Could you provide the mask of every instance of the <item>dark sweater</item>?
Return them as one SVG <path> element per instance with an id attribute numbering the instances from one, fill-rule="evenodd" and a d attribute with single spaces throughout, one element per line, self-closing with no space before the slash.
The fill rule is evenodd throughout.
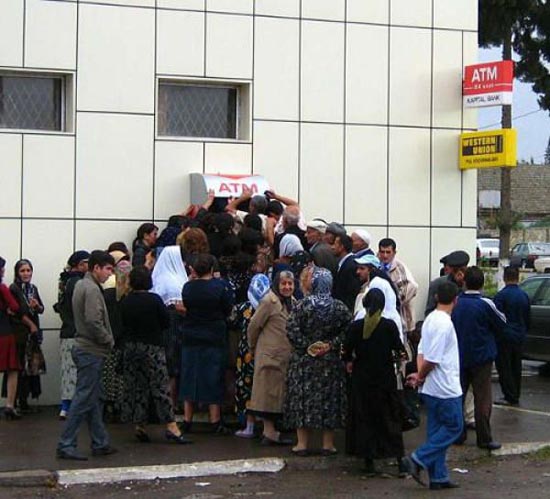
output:
<path id="1" fill-rule="evenodd" d="M 148 292 L 137 292 L 133 291 L 126 296 L 120 303 L 120 308 L 124 340 L 131 342 L 138 342 L 150 345 L 160 346 L 164 345 L 163 331 L 169 327 L 169 318 L 167 310 L 162 300 L 157 294 Z"/>
<path id="2" fill-rule="evenodd" d="M 530 322 L 530 305 L 528 295 L 516 284 L 508 284 L 494 296 L 494 303 L 501 312 L 505 314 L 507 321 L 504 331 L 504 341 L 508 341 L 512 343 L 519 344 L 524 341 Z"/>

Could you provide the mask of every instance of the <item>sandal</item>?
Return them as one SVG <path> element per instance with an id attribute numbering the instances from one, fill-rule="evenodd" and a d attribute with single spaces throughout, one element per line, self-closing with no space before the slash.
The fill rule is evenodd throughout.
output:
<path id="1" fill-rule="evenodd" d="M 299 457 L 307 457 L 311 454 L 310 453 L 308 449 L 291 449 L 291 453 L 296 456 Z"/>
<path id="2" fill-rule="evenodd" d="M 338 454 L 338 450 L 335 448 L 328 449 L 324 448 L 321 451 L 321 455 L 325 457 L 327 457 L 334 456 Z"/>

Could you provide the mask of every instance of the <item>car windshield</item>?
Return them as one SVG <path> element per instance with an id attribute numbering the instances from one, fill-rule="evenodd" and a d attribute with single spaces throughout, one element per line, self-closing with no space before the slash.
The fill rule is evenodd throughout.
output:
<path id="1" fill-rule="evenodd" d="M 497 240 L 483 240 L 482 239 L 481 244 L 483 247 L 494 248 L 499 248 L 499 241 Z"/>
<path id="2" fill-rule="evenodd" d="M 529 297 L 531 301 L 532 301 L 537 291 L 543 282 L 543 279 L 537 278 L 532 278 L 524 281 L 519 285 L 523 290 Z"/>

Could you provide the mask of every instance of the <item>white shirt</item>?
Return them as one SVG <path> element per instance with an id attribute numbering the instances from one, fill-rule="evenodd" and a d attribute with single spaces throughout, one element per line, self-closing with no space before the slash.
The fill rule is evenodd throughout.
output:
<path id="1" fill-rule="evenodd" d="M 459 354 L 457 336 L 450 315 L 440 310 L 435 310 L 428 315 L 423 324 L 420 343 L 418 349 L 418 353 L 423 355 L 425 360 L 438 365 L 427 374 L 424 384 L 418 389 L 421 393 L 442 399 L 455 398 L 463 395 L 460 380 Z"/>

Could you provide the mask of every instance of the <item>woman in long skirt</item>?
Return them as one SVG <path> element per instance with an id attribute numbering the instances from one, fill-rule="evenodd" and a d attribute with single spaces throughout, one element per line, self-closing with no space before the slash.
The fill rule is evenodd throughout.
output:
<path id="1" fill-rule="evenodd" d="M 402 413 L 396 375 L 396 364 L 403 356 L 405 351 L 395 322 L 381 316 L 385 305 L 384 294 L 378 289 L 372 289 L 364 296 L 365 318 L 351 323 L 344 347 L 345 357 L 348 362 L 348 370 L 352 369 L 351 382 L 352 411 L 350 423 L 355 432 L 356 453 L 364 458 L 367 472 L 371 476 L 377 473 L 374 463 L 374 459 L 397 458 L 400 476 L 406 475 L 406 468 L 403 463 L 404 449 L 402 433 Z"/>

